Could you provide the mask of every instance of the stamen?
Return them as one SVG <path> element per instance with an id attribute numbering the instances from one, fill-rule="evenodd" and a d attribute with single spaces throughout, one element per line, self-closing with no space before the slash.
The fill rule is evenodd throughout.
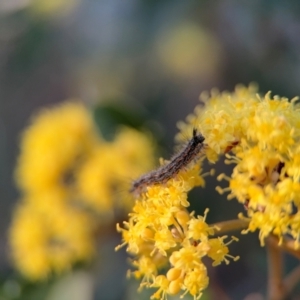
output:
<path id="1" fill-rule="evenodd" d="M 224 193 L 223 188 L 219 187 L 221 186 L 216 186 L 215 190 L 221 195 Z"/>
<path id="2" fill-rule="evenodd" d="M 293 98 L 289 101 L 293 104 L 295 104 L 299 99 L 299 97 L 297 96 Z"/>
<path id="3" fill-rule="evenodd" d="M 227 196 L 227 200 L 231 200 L 235 198 L 235 195 L 232 193 Z"/>
<path id="4" fill-rule="evenodd" d="M 215 172 L 215 169 L 211 169 L 210 171 L 205 173 L 201 174 L 202 177 L 213 176 L 214 176 Z"/>
<path id="5" fill-rule="evenodd" d="M 117 251 L 125 246 L 126 246 L 127 242 L 123 242 L 123 243 L 115 247 L 115 251 Z"/>
<path id="6" fill-rule="evenodd" d="M 225 159 L 224 162 L 226 165 L 234 164 L 238 163 L 236 161 L 232 160 Z"/>
<path id="7" fill-rule="evenodd" d="M 226 192 L 230 192 L 231 191 L 230 187 L 223 188 L 219 186 L 218 185 L 215 189 L 222 195 L 223 194 Z"/>
<path id="8" fill-rule="evenodd" d="M 220 181 L 222 181 L 224 179 L 228 181 L 229 181 L 232 179 L 224 173 L 221 173 L 221 174 L 217 176 L 217 180 Z"/>

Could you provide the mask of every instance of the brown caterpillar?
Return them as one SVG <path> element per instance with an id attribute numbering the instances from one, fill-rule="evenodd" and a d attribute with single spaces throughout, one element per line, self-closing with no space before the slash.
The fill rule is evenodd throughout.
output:
<path id="1" fill-rule="evenodd" d="M 192 161 L 195 159 L 204 146 L 203 141 L 204 143 L 205 138 L 201 134 L 197 134 L 197 131 L 194 127 L 193 132 L 193 136 L 186 146 L 178 153 L 171 158 L 170 162 L 142 176 L 133 182 L 130 192 L 137 195 L 145 191 L 146 187 L 152 185 L 165 183 L 172 178 L 173 178 Z"/>

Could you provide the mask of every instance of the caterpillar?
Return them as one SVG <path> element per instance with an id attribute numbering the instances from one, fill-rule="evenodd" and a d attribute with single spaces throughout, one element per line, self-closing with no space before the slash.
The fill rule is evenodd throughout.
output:
<path id="1" fill-rule="evenodd" d="M 146 190 L 146 187 L 153 185 L 165 183 L 178 174 L 180 170 L 184 169 L 187 165 L 195 159 L 205 145 L 203 143 L 205 139 L 201 133 L 197 133 L 197 131 L 194 127 L 193 131 L 193 135 L 191 139 L 183 149 L 172 157 L 170 161 L 165 165 L 162 166 L 157 169 L 143 175 L 132 183 L 132 187 L 129 191 L 135 195 L 138 195 Z"/>

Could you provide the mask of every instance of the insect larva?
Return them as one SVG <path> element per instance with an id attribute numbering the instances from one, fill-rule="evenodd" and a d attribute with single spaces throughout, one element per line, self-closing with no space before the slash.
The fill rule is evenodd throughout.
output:
<path id="1" fill-rule="evenodd" d="M 198 135 L 196 129 L 193 129 L 193 136 L 186 146 L 178 153 L 173 156 L 169 163 L 160 167 L 156 170 L 154 170 L 142 176 L 138 179 L 133 182 L 130 192 L 134 194 L 139 194 L 145 191 L 146 187 L 157 184 L 162 184 L 173 178 L 192 161 L 195 159 L 203 147 L 204 145 L 203 143 L 205 139 L 200 132 Z"/>

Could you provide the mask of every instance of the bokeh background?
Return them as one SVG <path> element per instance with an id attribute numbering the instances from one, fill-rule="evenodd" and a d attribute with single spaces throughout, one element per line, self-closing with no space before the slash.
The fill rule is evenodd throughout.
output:
<path id="1" fill-rule="evenodd" d="M 214 1 L 144 0 L 0 0 L 0 222 L 0 256 L 1 300 L 20 299 L 126 300 L 137 299 L 149 299 L 149 293 L 136 294 L 137 283 L 133 280 L 126 280 L 125 275 L 128 264 L 125 252 L 114 253 L 113 249 L 119 242 L 119 235 L 111 231 L 107 233 L 99 246 L 101 257 L 91 268 L 67 274 L 55 282 L 25 285 L 16 279 L 9 260 L 9 249 L 7 243 L 7 230 L 11 221 L 11 214 L 20 194 L 14 184 L 13 174 L 19 149 L 20 134 L 27 124 L 31 115 L 40 108 L 54 104 L 70 98 L 77 98 L 97 108 L 102 107 L 99 119 L 128 119 L 143 120 L 143 124 L 153 133 L 159 145 L 160 155 L 167 158 L 173 153 L 174 137 L 177 131 L 176 123 L 186 117 L 198 103 L 199 93 L 217 87 L 221 90 L 233 90 L 236 84 L 258 83 L 261 93 L 269 91 L 282 96 L 292 97 L 300 94 L 300 4 L 298 0 L 276 1 L 218 0 Z M 240 243 L 231 245 L 231 253 L 242 257 L 240 261 L 211 270 L 211 288 L 204 299 L 260 299 L 265 292 L 267 275 L 265 252 L 260 247 L 256 234 L 241 237 Z M 202 213 L 205 207 L 210 207 L 209 221 L 214 222 L 235 217 L 242 208 L 233 201 L 229 202 L 215 192 L 213 179 L 208 179 L 207 188 L 193 191 L 191 196 L 192 208 Z M 107 120 L 102 130 L 109 135 L 110 124 Z M 287 256 L 287 265 L 291 267 L 297 262 Z M 224 171 L 224 165 L 216 165 L 218 172 Z"/>

